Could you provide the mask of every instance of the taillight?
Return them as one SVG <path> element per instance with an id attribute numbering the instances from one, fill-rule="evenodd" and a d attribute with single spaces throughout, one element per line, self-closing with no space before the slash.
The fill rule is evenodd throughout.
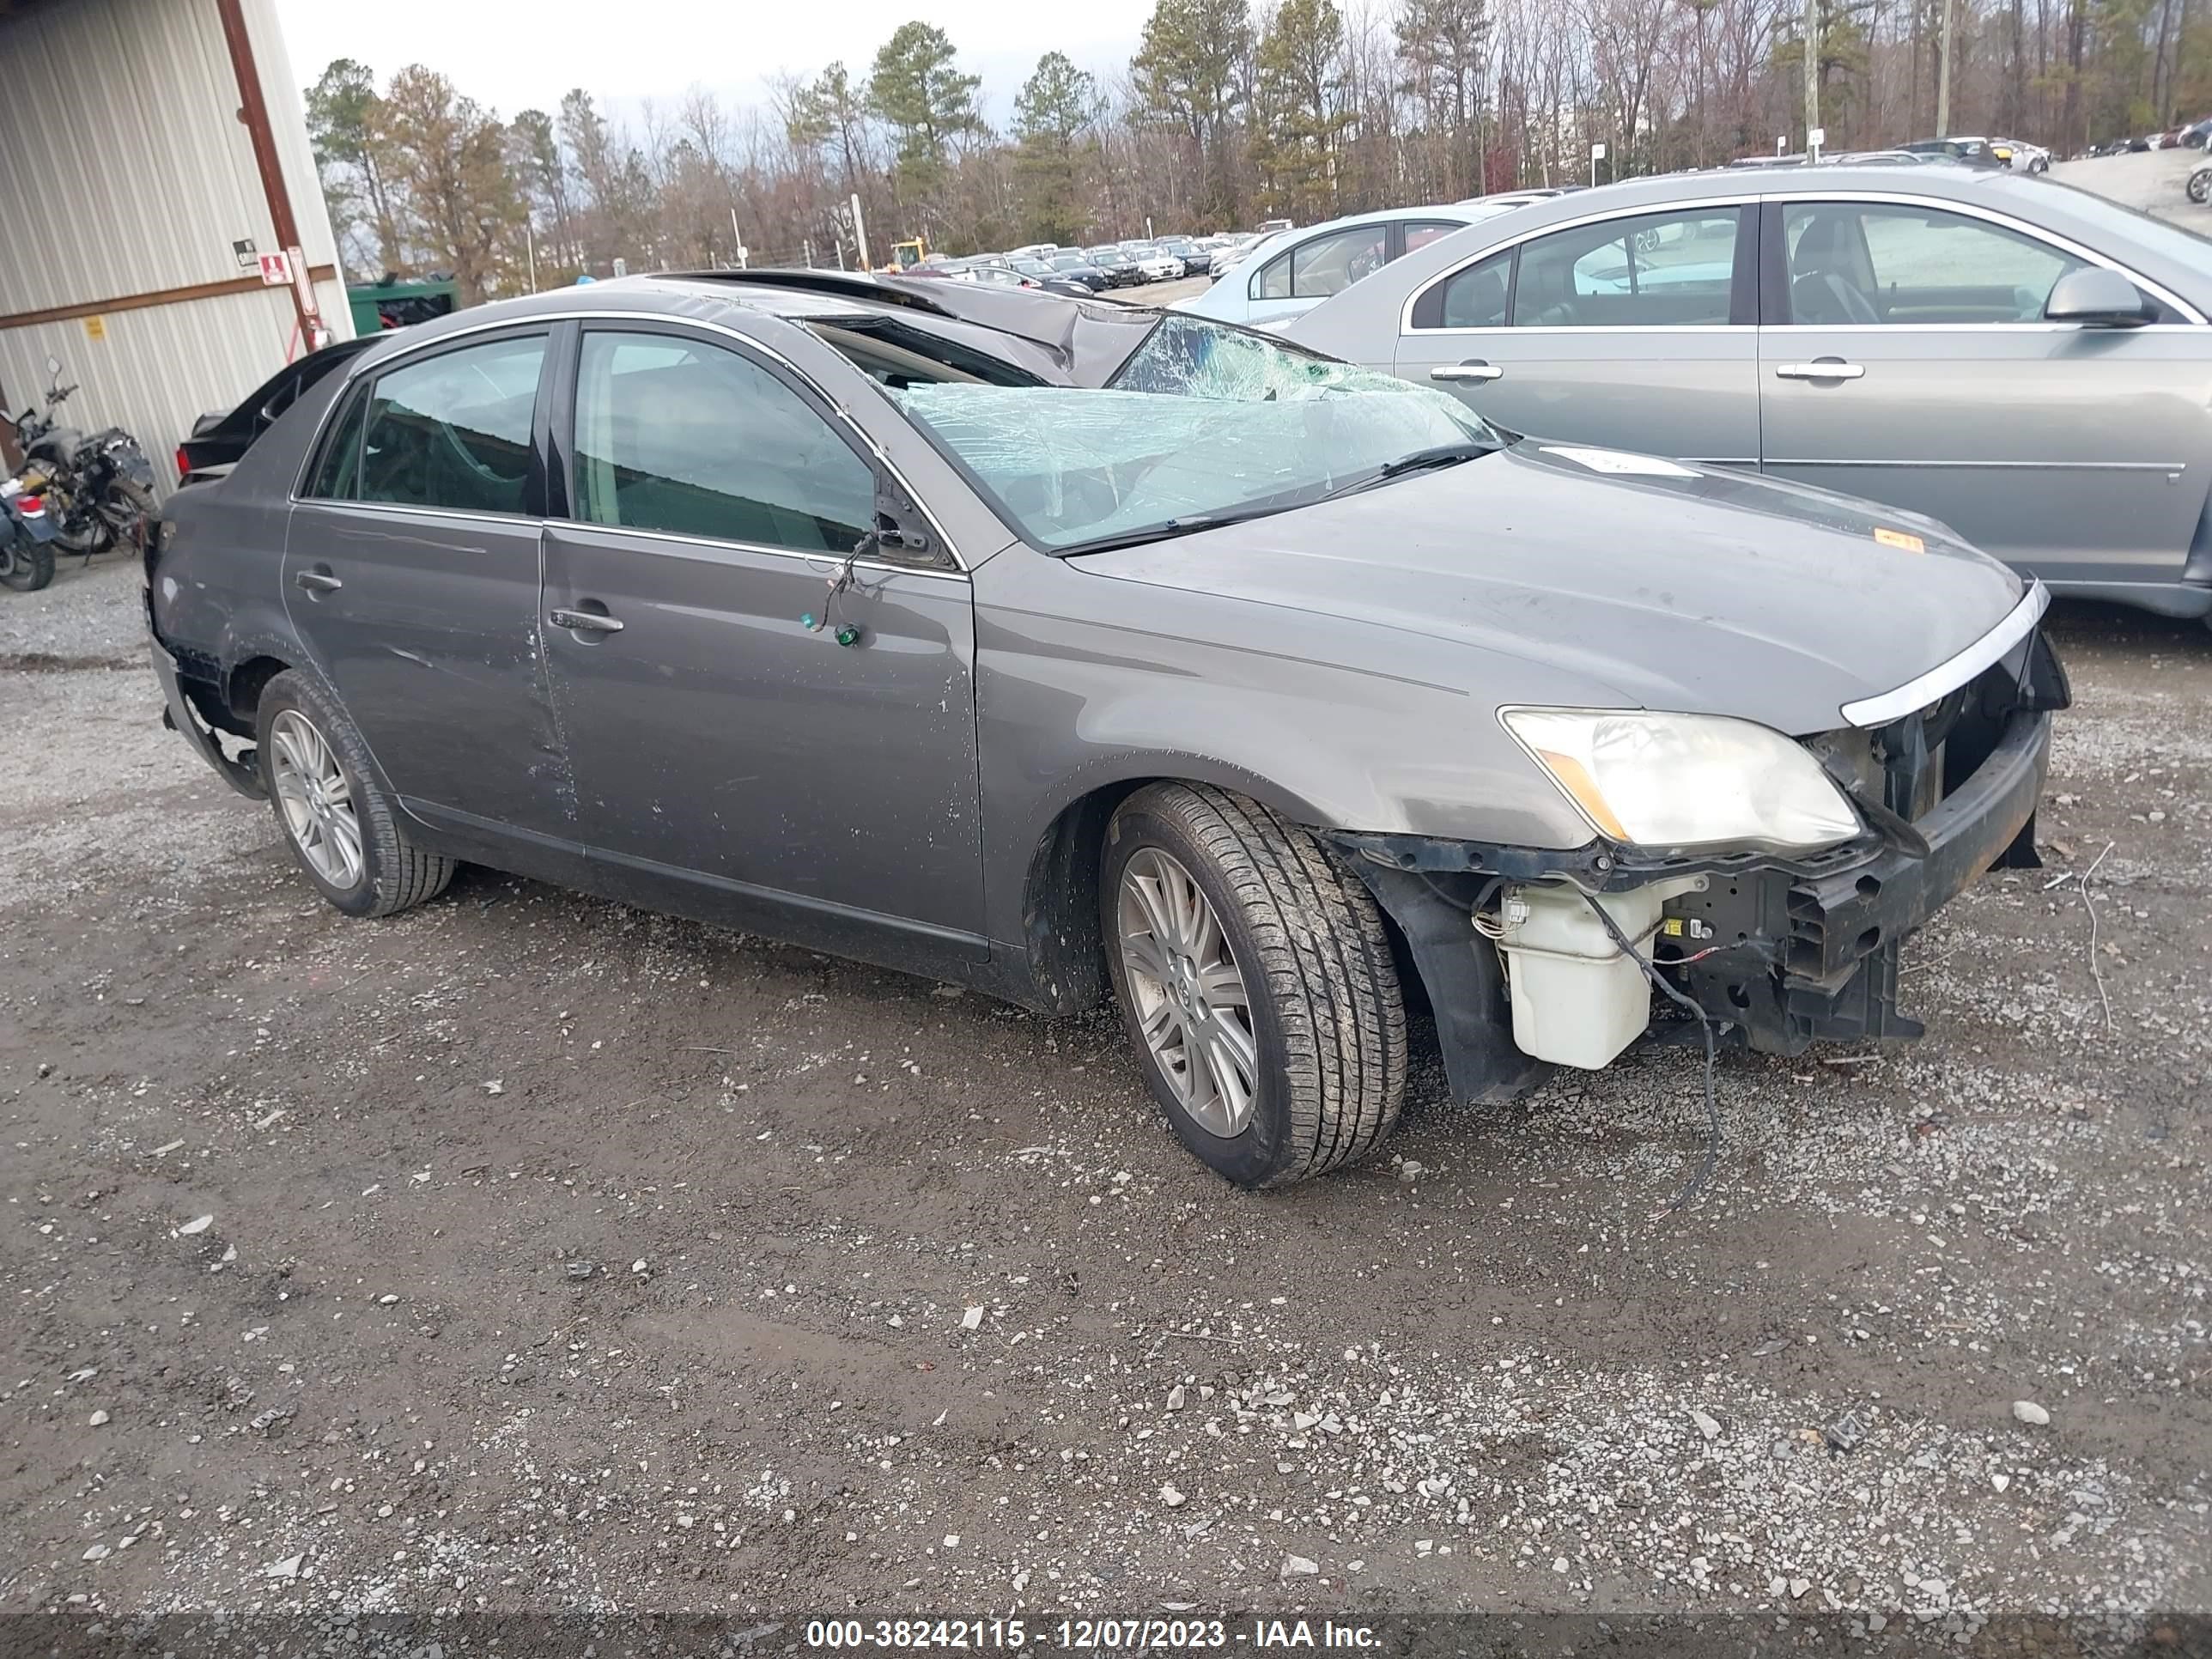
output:
<path id="1" fill-rule="evenodd" d="M 191 470 L 189 462 L 186 452 L 183 447 L 179 445 L 175 453 L 174 459 L 177 471 L 180 478 Z"/>
<path id="2" fill-rule="evenodd" d="M 16 511 L 26 516 L 35 516 L 42 514 L 45 511 L 43 497 L 34 495 L 23 495 L 13 498 L 13 505 Z"/>

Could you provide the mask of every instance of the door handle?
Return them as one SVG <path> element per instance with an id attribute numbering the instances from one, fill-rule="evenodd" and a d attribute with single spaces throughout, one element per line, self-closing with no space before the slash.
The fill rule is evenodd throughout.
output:
<path id="1" fill-rule="evenodd" d="M 343 585 L 342 580 L 325 569 L 307 569 L 295 573 L 295 585 L 315 596 L 340 590 Z"/>
<path id="2" fill-rule="evenodd" d="M 1430 372 L 1431 380 L 1440 382 L 1489 382 L 1503 378 L 1504 368 L 1478 360 L 1472 360 L 1454 365 L 1443 365 L 1432 368 Z"/>
<path id="3" fill-rule="evenodd" d="M 556 626 L 579 631 L 608 635 L 622 631 L 625 624 L 605 612 L 558 608 L 548 612 L 548 621 Z"/>
<path id="4" fill-rule="evenodd" d="M 1783 363 L 1777 366 L 1774 372 L 1778 378 L 1812 380 L 1850 380 L 1863 378 L 1866 372 L 1863 366 L 1834 358 L 1824 358 L 1808 362 Z"/>

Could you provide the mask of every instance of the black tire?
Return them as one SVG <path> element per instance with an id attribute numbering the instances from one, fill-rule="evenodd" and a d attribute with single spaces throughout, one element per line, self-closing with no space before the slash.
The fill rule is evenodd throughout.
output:
<path id="1" fill-rule="evenodd" d="M 3 555 L 0 555 L 0 585 L 16 592 L 34 592 L 48 586 L 55 574 L 55 560 L 52 544 L 31 540 L 27 536 L 19 536 Z"/>
<path id="2" fill-rule="evenodd" d="M 261 780 L 284 839 L 300 867 L 330 903 L 348 915 L 368 918 L 387 916 L 423 902 L 444 890 L 458 867 L 455 860 L 412 846 L 398 826 L 394 805 L 380 787 L 358 732 L 339 707 L 312 678 L 295 670 L 276 674 L 264 687 L 257 709 L 258 761 Z M 271 729 L 279 714 L 294 710 L 330 745 L 343 774 L 359 831 L 362 869 L 351 886 L 339 886 L 314 867 L 292 827 L 278 793 Z"/>
<path id="3" fill-rule="evenodd" d="M 2206 203 L 2209 196 L 2212 196 L 2212 165 L 2194 171 L 2187 181 L 2186 192 L 2191 202 L 2201 204 Z"/>
<path id="4" fill-rule="evenodd" d="M 155 507 L 153 498 L 145 489 L 127 479 L 117 479 L 108 487 L 99 513 L 109 533 L 109 545 L 127 544 L 135 552 L 143 552 L 149 523 Z"/>
<path id="5" fill-rule="evenodd" d="M 57 526 L 53 545 L 71 555 L 88 557 L 106 552 L 113 545 L 112 532 L 95 513 L 76 527 Z"/>
<path id="6" fill-rule="evenodd" d="M 1210 786 L 1166 784 L 1146 787 L 1124 801 L 1109 824 L 1102 863 L 1101 915 L 1109 964 L 1124 1022 L 1148 1085 L 1185 1146 L 1216 1173 L 1247 1188 L 1284 1186 L 1363 1159 L 1378 1149 L 1399 1116 L 1407 1073 L 1406 1023 L 1401 987 L 1381 913 L 1365 886 L 1311 834 L 1255 801 Z M 1196 1121 L 1142 1034 L 1117 921 L 1124 874 L 1134 857 L 1149 848 L 1166 854 L 1184 868 L 1212 908 L 1243 982 L 1257 1066 L 1250 1114 L 1237 1133 L 1219 1136 Z"/>

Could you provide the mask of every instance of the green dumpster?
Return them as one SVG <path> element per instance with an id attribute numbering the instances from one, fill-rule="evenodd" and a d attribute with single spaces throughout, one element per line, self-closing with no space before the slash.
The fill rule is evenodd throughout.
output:
<path id="1" fill-rule="evenodd" d="M 432 279 L 392 279 L 373 285 L 348 287 L 347 293 L 356 334 L 362 335 L 410 325 L 449 313 L 459 306 L 458 285 L 453 280 Z"/>

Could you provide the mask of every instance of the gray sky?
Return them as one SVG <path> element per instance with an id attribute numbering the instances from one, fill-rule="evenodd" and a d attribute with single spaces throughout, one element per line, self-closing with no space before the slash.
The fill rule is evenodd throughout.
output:
<path id="1" fill-rule="evenodd" d="M 688 0 L 379 0 L 373 6 L 343 6 L 327 0 L 275 0 L 296 80 L 310 82 L 332 58 L 352 57 L 368 64 L 381 79 L 410 61 L 423 62 L 506 117 L 532 105 L 551 111 L 565 90 L 580 84 L 616 112 L 632 113 L 643 98 L 673 101 L 693 84 L 704 84 L 736 105 L 764 101 L 766 77 L 783 70 L 809 75 L 836 58 L 861 73 L 898 24 L 920 16 L 946 30 L 959 52 L 963 70 L 983 76 L 987 114 L 1002 125 L 1010 116 L 1014 94 L 1043 51 L 1060 50 L 1093 73 L 1117 73 L 1138 40 L 1152 0 L 1087 0 L 1079 6 L 1035 0 L 750 0 L 704 4 Z"/>

